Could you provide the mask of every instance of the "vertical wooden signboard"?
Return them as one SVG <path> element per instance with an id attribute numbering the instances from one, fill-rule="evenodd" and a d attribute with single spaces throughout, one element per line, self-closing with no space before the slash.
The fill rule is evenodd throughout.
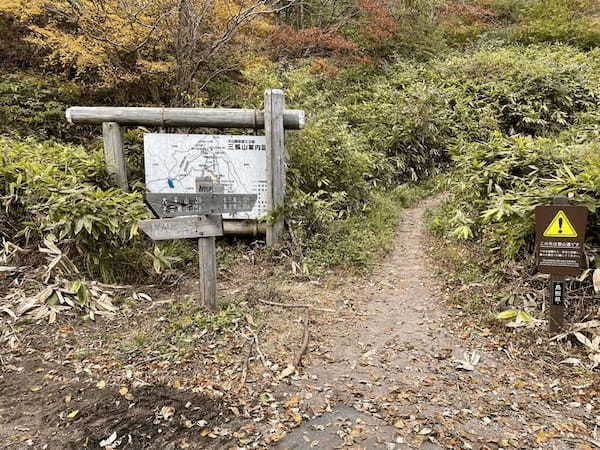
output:
<path id="1" fill-rule="evenodd" d="M 535 209 L 536 231 L 536 261 L 539 272 L 550 275 L 548 315 L 550 332 L 556 333 L 564 326 L 565 299 L 567 294 L 567 285 L 565 280 L 570 276 L 579 276 L 584 266 L 584 245 L 588 211 L 585 207 L 569 205 L 566 197 L 556 197 L 552 206 L 539 206 Z"/>

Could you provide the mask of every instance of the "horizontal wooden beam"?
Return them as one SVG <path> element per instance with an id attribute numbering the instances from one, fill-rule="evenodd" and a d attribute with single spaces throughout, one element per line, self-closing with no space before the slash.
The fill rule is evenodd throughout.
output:
<path id="1" fill-rule="evenodd" d="M 246 220 L 224 219 L 223 222 L 224 235 L 251 235 L 256 236 L 259 234 L 265 234 L 267 227 L 267 223 L 263 222 L 259 222 L 255 220 Z"/>
<path id="2" fill-rule="evenodd" d="M 223 227 L 221 215 L 205 215 L 203 216 L 185 216 L 174 218 L 170 218 L 142 220 L 138 222 L 139 227 L 153 240 L 165 240 L 191 238 L 223 236 Z"/>
<path id="3" fill-rule="evenodd" d="M 233 109 L 177 108 L 142 107 L 70 107 L 65 114 L 70 124 L 98 124 L 106 122 L 115 122 L 120 125 L 141 126 L 177 127 L 235 128 L 264 128 L 264 112 L 252 109 Z M 305 115 L 303 110 L 284 110 L 284 129 L 303 129 L 305 124 Z"/>

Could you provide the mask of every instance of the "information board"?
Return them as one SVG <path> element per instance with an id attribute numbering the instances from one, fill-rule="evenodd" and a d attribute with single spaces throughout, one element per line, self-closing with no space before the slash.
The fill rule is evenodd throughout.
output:
<path id="1" fill-rule="evenodd" d="M 256 202 L 250 211 L 223 214 L 224 219 L 259 219 L 267 214 L 266 144 L 265 136 L 233 135 L 209 135 L 150 133 L 144 135 L 144 146 L 146 190 L 150 193 L 186 193 L 190 194 L 203 191 L 203 186 L 219 186 L 223 194 L 256 194 Z"/>
<path id="2" fill-rule="evenodd" d="M 584 264 L 584 243 L 588 213 L 587 208 L 579 206 L 561 205 L 554 205 L 550 206 L 539 206 L 535 208 L 536 230 L 536 257 L 539 272 L 562 276 L 579 276 Z"/>

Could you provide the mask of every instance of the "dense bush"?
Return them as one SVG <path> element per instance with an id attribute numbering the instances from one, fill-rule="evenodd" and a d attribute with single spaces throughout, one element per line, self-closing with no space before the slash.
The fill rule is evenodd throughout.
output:
<path id="1" fill-rule="evenodd" d="M 543 135 L 559 131 L 572 123 L 578 112 L 597 109 L 600 101 L 600 55 L 596 50 L 588 54 L 565 46 L 544 47 L 510 47 L 476 51 L 469 55 L 450 58 L 439 65 L 439 73 L 444 83 L 462 91 L 458 98 L 471 103 L 476 110 L 492 112 L 499 129 L 506 134 L 520 133 L 534 135 Z"/>
<path id="2" fill-rule="evenodd" d="M 541 42 L 564 43 L 587 49 L 600 46 L 600 30 L 598 22 L 598 17 L 593 15 L 597 12 L 597 2 L 593 0 L 535 0 L 522 3 L 517 6 L 519 23 L 514 33 L 515 39 L 528 44 Z"/>
<path id="3" fill-rule="evenodd" d="M 0 138 L 0 203 L 6 216 L 6 226 L 0 230 L 6 238 L 22 244 L 33 244 L 50 235 L 91 273 L 110 279 L 118 272 L 139 266 L 139 262 L 127 261 L 130 251 L 141 244 L 137 241 L 137 221 L 148 216 L 147 211 L 139 194 L 128 194 L 111 186 L 101 153 L 86 151 L 83 147 L 51 143 L 37 143 L 31 140 L 18 141 Z M 132 274 L 139 273 L 141 269 L 137 269 Z"/>
<path id="4" fill-rule="evenodd" d="M 507 137 L 496 133 L 485 143 L 462 143 L 455 148 L 453 159 L 457 170 L 449 185 L 452 194 L 434 221 L 434 227 L 463 239 L 478 237 L 491 249 L 510 259 L 516 257 L 520 251 L 530 250 L 533 236 L 533 211 L 536 205 L 550 204 L 554 196 L 559 194 L 572 196 L 574 204 L 582 204 L 594 211 L 600 204 L 600 157 L 592 157 L 579 146 L 569 146 L 549 138 Z"/>
<path id="5" fill-rule="evenodd" d="M 447 101 L 435 88 L 424 84 L 401 86 L 391 85 L 384 76 L 365 70 L 355 69 L 342 72 L 337 79 L 331 79 L 328 74 L 312 72 L 308 65 L 286 73 L 278 82 L 285 89 L 289 106 L 305 109 L 309 115 L 306 130 L 289 134 L 287 144 L 289 155 L 287 214 L 305 244 L 306 254 L 314 265 L 343 264 L 365 264 L 386 247 L 385 240 L 389 242 L 397 209 L 402 205 L 404 197 L 393 194 L 398 185 L 423 179 L 447 161 L 446 147 L 452 130 L 446 109 Z M 255 70 L 251 75 L 257 83 L 274 80 Z"/>
<path id="6" fill-rule="evenodd" d="M 501 247 L 504 255 L 513 256 L 527 247 L 531 234 L 531 211 L 536 202 L 546 201 L 555 193 L 569 189 L 555 180 L 569 181 L 562 176 L 565 158 L 574 161 L 568 166 L 575 176 L 594 171 L 584 156 L 600 133 L 598 112 L 600 103 L 600 66 L 597 49 L 587 53 L 565 46 L 485 48 L 421 63 L 404 59 L 376 70 L 366 65 L 333 69 L 327 64 L 308 60 L 281 71 L 276 64 L 264 61 L 245 71 L 242 100 L 229 106 L 260 107 L 261 92 L 268 87 L 284 88 L 288 107 L 305 109 L 309 115 L 306 130 L 287 134 L 289 164 L 286 214 L 312 267 L 333 264 L 364 264 L 389 242 L 397 209 L 407 197 L 397 195 L 399 184 L 423 180 L 451 160 L 457 169 L 451 185 L 453 200 L 436 220 L 438 228 L 464 238 L 482 237 L 490 248 Z M 3 140 L 5 163 L 0 171 L 4 200 L 17 224 L 14 231 L 2 228 L 4 234 L 35 237 L 50 233 L 82 250 L 82 260 L 92 273 L 118 261 L 122 268 L 128 256 L 148 247 L 132 238 L 135 221 L 147 213 L 138 194 L 126 194 L 110 187 L 98 143 L 86 151 L 78 147 Z M 65 136 L 67 132 L 56 85 L 42 85 L 29 77 L 11 77 L 3 82 L 2 110 L 12 134 L 30 133 L 34 127 L 38 136 Z M 138 192 L 143 191 L 141 130 L 126 131 L 130 180 Z M 594 193 L 579 186 L 577 192 L 593 205 Z M 77 92 L 63 100 L 77 100 Z M 167 254 L 153 254 L 154 262 Z M 45 120 L 45 104 L 51 107 Z"/>
<path id="7" fill-rule="evenodd" d="M 7 74 L 0 76 L 0 134 L 11 134 L 15 136 L 35 136 L 41 139 L 54 138 L 66 141 L 72 141 L 82 134 L 81 128 L 75 137 L 65 118 L 65 111 L 67 107 L 83 103 L 81 89 L 73 83 L 67 83 L 58 78 L 48 77 L 37 77 L 20 74 Z"/>
<path id="8" fill-rule="evenodd" d="M 596 50 L 587 53 L 565 46 L 544 47 L 511 47 L 478 51 L 467 57 L 451 58 L 440 66 L 445 85 L 463 89 L 465 101 L 472 103 L 475 110 L 486 111 L 485 115 L 470 117 L 475 120 L 464 123 L 488 122 L 488 127 L 471 125 L 481 133 L 458 133 L 450 148 L 454 168 L 448 182 L 450 197 L 439 210 L 433 220 L 434 229 L 462 239 L 476 239 L 505 261 L 531 255 L 533 240 L 533 211 L 536 205 L 551 203 L 553 197 L 559 194 L 570 195 L 574 203 L 587 205 L 593 213 L 590 219 L 590 228 L 596 227 L 595 210 L 600 206 L 598 140 L 600 133 L 600 117 L 599 62 Z M 597 233 L 590 232 L 590 239 L 597 239 Z"/>

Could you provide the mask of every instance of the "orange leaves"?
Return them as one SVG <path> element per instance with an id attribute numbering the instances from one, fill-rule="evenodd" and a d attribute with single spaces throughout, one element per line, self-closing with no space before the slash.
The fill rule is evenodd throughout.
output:
<path id="1" fill-rule="evenodd" d="M 365 18 L 363 23 L 360 28 L 362 32 L 366 34 L 372 41 L 379 42 L 391 39 L 397 26 L 397 22 L 392 15 L 392 5 L 385 1 L 375 0 L 359 0 L 357 3 L 359 9 Z"/>
<path id="2" fill-rule="evenodd" d="M 352 54 L 358 52 L 358 48 L 357 44 L 346 39 L 335 31 L 329 31 L 316 27 L 297 30 L 290 26 L 284 25 L 277 30 L 272 37 L 272 45 L 278 53 L 285 53 L 293 57 L 303 57 L 319 55 L 323 56 L 335 54 Z"/>

